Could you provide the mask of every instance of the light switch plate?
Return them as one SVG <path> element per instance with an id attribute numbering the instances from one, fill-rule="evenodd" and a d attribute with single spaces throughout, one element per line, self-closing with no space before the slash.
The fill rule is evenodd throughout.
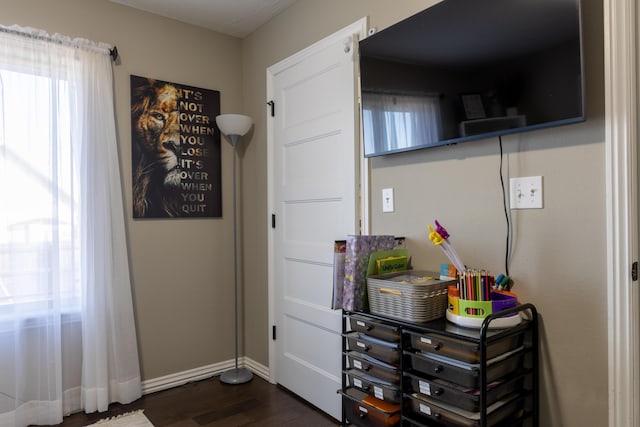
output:
<path id="1" fill-rule="evenodd" d="M 382 189 L 382 208 L 383 212 L 394 212 L 394 189 L 392 188 L 384 188 L 386 189 Z"/>
<path id="2" fill-rule="evenodd" d="M 543 193 L 542 176 L 534 176 L 530 177 L 510 178 L 510 209 L 543 209 Z"/>

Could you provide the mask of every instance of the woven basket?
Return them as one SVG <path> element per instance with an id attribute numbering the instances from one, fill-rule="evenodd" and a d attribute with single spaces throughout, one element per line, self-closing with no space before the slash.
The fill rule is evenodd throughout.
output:
<path id="1" fill-rule="evenodd" d="M 381 275 L 367 277 L 368 297 L 371 313 L 411 322 L 425 322 L 437 319 L 445 316 L 447 308 L 447 291 L 449 285 L 455 284 L 455 280 L 444 281 L 438 279 L 439 274 L 434 272 L 410 270 Z"/>

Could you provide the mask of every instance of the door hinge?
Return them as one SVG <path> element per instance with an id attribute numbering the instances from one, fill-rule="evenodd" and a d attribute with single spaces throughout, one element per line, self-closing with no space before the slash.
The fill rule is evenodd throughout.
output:
<path id="1" fill-rule="evenodd" d="M 272 340 L 276 340 L 276 325 L 272 325 Z"/>
<path id="2" fill-rule="evenodd" d="M 271 223 L 272 228 L 276 229 L 276 215 L 274 214 L 272 214 Z"/>
<path id="3" fill-rule="evenodd" d="M 271 116 L 274 117 L 275 115 L 275 102 L 272 100 L 271 100 L 267 102 L 267 106 L 268 104 L 270 107 L 270 112 Z"/>
<path id="4" fill-rule="evenodd" d="M 637 261 L 632 263 L 631 276 L 632 274 L 632 281 L 637 281 L 638 279 L 638 263 Z"/>

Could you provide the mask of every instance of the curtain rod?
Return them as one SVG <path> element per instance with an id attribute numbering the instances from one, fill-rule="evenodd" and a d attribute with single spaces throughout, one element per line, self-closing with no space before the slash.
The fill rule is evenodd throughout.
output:
<path id="1" fill-rule="evenodd" d="M 73 38 L 59 34 L 50 35 L 46 31 L 30 27 L 22 27 L 17 25 L 7 26 L 0 25 L 0 32 L 12 34 L 32 38 L 62 45 L 66 45 L 78 47 L 85 47 L 96 50 L 103 50 L 115 61 L 119 56 L 117 47 L 100 42 L 94 42 L 90 40 L 81 38 Z"/>

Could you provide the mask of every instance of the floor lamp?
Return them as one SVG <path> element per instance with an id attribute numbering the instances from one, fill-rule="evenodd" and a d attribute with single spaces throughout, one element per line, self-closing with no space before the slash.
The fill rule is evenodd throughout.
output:
<path id="1" fill-rule="evenodd" d="M 235 330 L 235 368 L 225 372 L 220 376 L 220 382 L 228 384 L 240 384 L 248 382 L 252 379 L 253 375 L 247 368 L 239 368 L 238 363 L 238 296 L 237 227 L 236 196 L 236 168 L 237 144 L 240 138 L 248 132 L 252 125 L 252 119 L 247 116 L 236 114 L 224 114 L 216 117 L 216 123 L 222 134 L 224 134 L 231 144 L 233 148 L 233 206 L 234 226 L 233 230 L 234 240 L 234 296 Z"/>

